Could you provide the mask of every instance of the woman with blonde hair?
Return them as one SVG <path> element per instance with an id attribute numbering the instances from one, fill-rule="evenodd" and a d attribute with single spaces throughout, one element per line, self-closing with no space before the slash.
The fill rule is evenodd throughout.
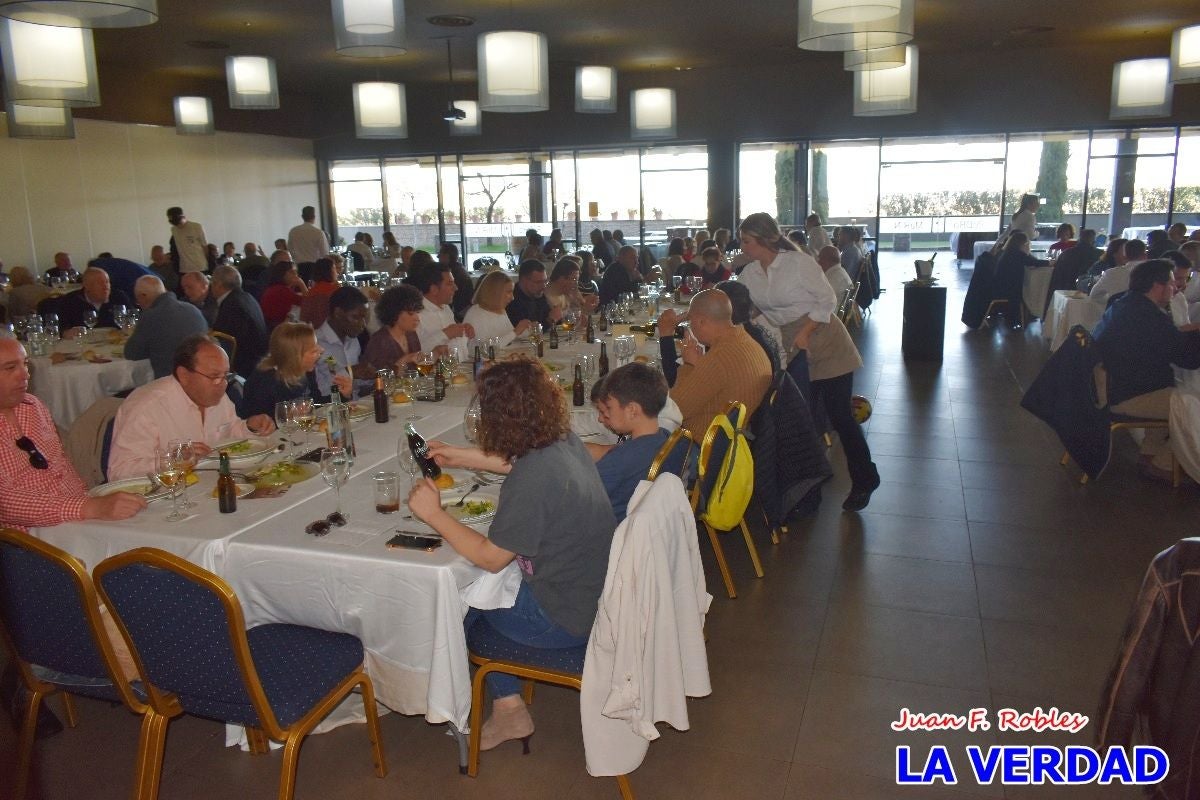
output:
<path id="1" fill-rule="evenodd" d="M 879 486 L 880 478 L 861 428 L 855 420 L 851 408 L 854 370 L 863 365 L 859 353 L 841 321 L 835 313 L 837 297 L 819 265 L 782 234 L 775 220 L 768 214 L 760 212 L 749 215 L 739 227 L 743 251 L 754 260 L 747 264 L 740 277 L 760 313 L 781 332 L 789 360 L 787 367 L 814 408 L 822 405 L 843 446 L 852 482 L 851 492 L 842 505 L 845 510 L 858 511 L 866 507 L 873 491 Z"/>
<path id="2" fill-rule="evenodd" d="M 238 414 L 244 419 L 261 413 L 273 417 L 277 402 L 306 398 L 321 402 L 327 401 L 329 397 L 321 395 L 317 387 L 314 369 L 323 351 L 317 341 L 313 327 L 306 323 L 283 322 L 276 326 L 270 337 L 268 353 L 246 381 L 242 398 L 238 405 Z M 345 397 L 349 396 L 352 388 L 349 375 L 341 374 L 334 377 L 334 382 Z"/>
<path id="3" fill-rule="evenodd" d="M 464 317 L 464 324 L 473 326 L 476 339 L 480 341 L 497 337 L 501 346 L 505 346 L 512 342 L 514 338 L 527 332 L 533 324 L 529 319 L 523 319 L 514 326 L 505 309 L 513 299 L 514 289 L 512 280 L 502 271 L 493 271 L 485 275 L 477 287 L 473 299 L 473 303 Z"/>
<path id="4" fill-rule="evenodd" d="M 555 265 L 549 274 L 545 295 L 551 306 L 560 308 L 564 311 L 572 309 L 592 314 L 599 298 L 593 294 L 585 297 L 580 289 L 580 278 L 582 262 L 577 256 L 563 256 Z"/>
<path id="5" fill-rule="evenodd" d="M 10 287 L 8 302 L 9 319 L 36 313 L 38 303 L 50 295 L 51 289 L 35 281 L 31 272 L 26 266 L 15 266 L 9 271 Z"/>

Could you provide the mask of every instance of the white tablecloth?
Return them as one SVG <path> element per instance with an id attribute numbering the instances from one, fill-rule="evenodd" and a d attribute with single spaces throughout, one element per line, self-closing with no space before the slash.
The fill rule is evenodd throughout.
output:
<path id="1" fill-rule="evenodd" d="M 1056 290 L 1051 300 L 1050 306 L 1042 325 L 1042 336 L 1050 342 L 1051 351 L 1057 350 L 1066 338 L 1071 328 L 1078 324 L 1083 326 L 1090 331 L 1099 321 L 1103 313 L 1102 309 L 1081 292 L 1074 290 Z"/>
<path id="2" fill-rule="evenodd" d="M 47 405 L 58 427 L 66 431 L 75 419 L 98 399 L 153 381 L 153 371 L 149 360 L 127 361 L 121 355 L 123 345 L 105 344 L 85 344 L 86 349 L 93 349 L 101 356 L 113 359 L 109 363 L 97 364 L 82 360 L 73 360 L 54 365 L 49 357 L 31 358 L 30 391 Z M 56 349 L 66 353 L 70 346 L 63 342 Z M 105 334 L 95 333 L 94 337 L 98 340 Z"/>
<path id="3" fill-rule="evenodd" d="M 1041 318 L 1046 305 L 1046 299 L 1053 270 L 1051 266 L 1026 269 L 1023 282 L 1023 301 L 1031 318 Z"/>

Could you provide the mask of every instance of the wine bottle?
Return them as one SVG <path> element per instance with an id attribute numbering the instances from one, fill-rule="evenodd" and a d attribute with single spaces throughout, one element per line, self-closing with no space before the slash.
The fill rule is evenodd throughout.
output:
<path id="1" fill-rule="evenodd" d="M 219 453 L 219 475 L 217 483 L 217 492 L 219 509 L 219 513 L 234 513 L 237 509 L 237 486 L 231 474 L 228 451 L 222 449 Z"/>
<path id="2" fill-rule="evenodd" d="M 574 370 L 573 395 L 573 405 L 579 407 L 585 406 L 585 389 L 582 374 L 582 365 L 576 364 Z"/>
<path id="3" fill-rule="evenodd" d="M 631 332 L 635 332 L 644 334 L 649 338 L 654 338 L 657 330 L 656 323 L 652 322 L 651 323 L 641 324 L 631 324 L 629 327 Z"/>
<path id="4" fill-rule="evenodd" d="M 596 338 L 595 333 L 595 328 L 590 313 L 587 317 L 586 334 L 586 341 L 589 345 L 595 343 Z"/>
<path id="5" fill-rule="evenodd" d="M 428 478 L 436 480 L 441 474 L 441 469 L 429 453 L 428 446 L 425 440 L 416 430 L 410 421 L 404 425 L 410 450 L 422 473 Z"/>
<path id="6" fill-rule="evenodd" d="M 434 375 L 434 401 L 441 401 L 445 399 L 447 386 L 446 372 L 440 360 L 435 366 Z"/>
<path id="7" fill-rule="evenodd" d="M 608 374 L 610 366 L 605 342 L 600 342 L 600 353 L 598 361 L 598 376 L 603 377 Z"/>
<path id="8" fill-rule="evenodd" d="M 376 423 L 387 423 L 389 420 L 390 400 L 385 389 L 383 376 L 377 374 L 375 381 L 375 387 L 373 395 L 375 418 Z"/>
<path id="9" fill-rule="evenodd" d="M 538 358 L 544 358 L 544 338 L 539 336 L 536 343 L 537 349 L 537 354 Z"/>
<path id="10" fill-rule="evenodd" d="M 598 326 L 600 332 L 607 333 L 609 328 L 607 316 L 601 312 Z"/>
<path id="11" fill-rule="evenodd" d="M 473 378 L 477 381 L 479 375 L 482 370 L 483 366 L 482 350 L 480 346 L 476 345 L 474 353 Z"/>
<path id="12" fill-rule="evenodd" d="M 549 336 L 551 350 L 556 350 L 559 346 L 559 339 L 557 331 L 557 325 L 552 323 Z"/>

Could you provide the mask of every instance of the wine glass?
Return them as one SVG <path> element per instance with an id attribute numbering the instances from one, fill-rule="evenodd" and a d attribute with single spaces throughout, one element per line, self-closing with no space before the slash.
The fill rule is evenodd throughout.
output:
<path id="1" fill-rule="evenodd" d="M 198 459 L 192 440 L 173 440 L 168 443 L 168 448 L 172 453 L 182 472 L 182 476 L 179 480 L 181 497 L 180 504 L 182 508 L 194 508 L 198 505 L 190 499 L 188 493 L 189 478 L 193 473 Z"/>
<path id="2" fill-rule="evenodd" d="M 176 452 L 169 447 L 157 449 L 155 459 L 155 476 L 158 482 L 170 490 L 172 501 L 172 511 L 165 519 L 172 522 L 184 519 L 185 515 L 180 511 L 178 499 L 177 484 L 184 473 L 182 465 L 178 462 Z"/>
<path id="3" fill-rule="evenodd" d="M 671 278 L 672 291 L 678 291 L 682 285 L 683 279 L 683 275 L 673 275 Z"/>
<path id="4" fill-rule="evenodd" d="M 339 447 L 323 448 L 320 457 L 320 468 L 322 476 L 328 485 L 335 489 L 336 505 L 336 513 L 343 516 L 340 501 L 340 489 L 349 477 L 350 460 L 345 448 Z"/>
<path id="5" fill-rule="evenodd" d="M 573 343 L 574 330 L 578 324 L 580 317 L 580 312 L 576 309 L 568 309 L 563 312 L 562 319 L 562 324 L 568 335 L 567 340 L 567 344 Z"/>
<path id="6" fill-rule="evenodd" d="M 419 373 L 423 376 L 428 376 L 432 375 L 438 359 L 434 352 L 431 350 L 422 352 L 421 356 L 416 365 Z"/>
<path id="7" fill-rule="evenodd" d="M 401 467 L 410 477 L 410 488 L 415 482 L 418 474 L 420 474 L 420 467 L 408 444 L 407 438 L 402 436 L 398 439 L 397 448 L 397 454 L 399 463 Z"/>
<path id="8" fill-rule="evenodd" d="M 701 291 L 703 284 L 703 277 L 694 275 L 687 277 L 687 285 L 689 293 L 693 295 Z"/>
<path id="9" fill-rule="evenodd" d="M 291 439 L 299 426 L 294 403 L 289 400 L 276 402 L 274 415 L 277 428 L 284 437 L 289 449 L 285 460 L 292 460 L 292 450 L 296 443 Z"/>
<path id="10" fill-rule="evenodd" d="M 90 339 L 90 335 L 92 331 L 96 326 L 98 322 L 98 316 L 95 310 L 89 308 L 84 314 L 82 319 L 84 327 L 86 328 L 88 338 Z"/>
<path id="11" fill-rule="evenodd" d="M 45 332 L 54 339 L 58 339 L 60 335 L 60 321 L 57 313 L 51 312 L 46 314 L 44 318 L 45 322 Z"/>
<path id="12" fill-rule="evenodd" d="M 481 416 L 481 411 L 479 397 L 476 393 L 472 398 L 464 414 L 463 425 L 464 436 L 468 443 L 473 444 L 477 442 L 478 427 Z"/>
<path id="13" fill-rule="evenodd" d="M 625 364 L 636 354 L 636 342 L 633 336 L 617 336 L 614 341 L 614 352 L 617 357 L 619 366 Z"/>
<path id="14" fill-rule="evenodd" d="M 302 397 L 293 401 L 293 422 L 303 434 L 304 447 L 307 449 L 308 437 L 310 432 L 316 421 L 313 401 L 311 397 Z"/>

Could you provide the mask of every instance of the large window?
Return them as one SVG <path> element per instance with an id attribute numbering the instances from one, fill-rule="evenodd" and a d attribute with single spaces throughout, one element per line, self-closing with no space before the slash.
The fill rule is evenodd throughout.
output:
<path id="1" fill-rule="evenodd" d="M 410 243 L 416 248 L 436 252 L 438 245 L 438 179 L 436 161 L 431 157 L 405 161 L 385 161 L 383 172 L 390 228 L 399 241 Z"/>
<path id="2" fill-rule="evenodd" d="M 639 242 L 651 248 L 657 258 L 665 257 L 669 238 L 674 234 L 708 227 L 708 155 L 705 147 L 664 147 L 643 151 L 641 158 L 641 182 L 643 231 Z M 635 244 L 637 240 L 626 231 L 626 240 Z"/>
<path id="3" fill-rule="evenodd" d="M 377 161 L 348 161 L 334 163 L 330 170 L 333 201 L 338 229 L 335 242 L 347 245 L 353 242 L 356 233 L 360 231 L 369 233 L 377 243 L 381 241 L 385 223 L 383 193 L 380 165 Z"/>
<path id="4" fill-rule="evenodd" d="M 1174 182 L 1174 204 L 1172 210 L 1172 222 L 1185 222 L 1190 232 L 1200 227 L 1200 128 L 1182 129 L 1180 136 Z"/>
<path id="5" fill-rule="evenodd" d="M 809 149 L 809 208 L 819 215 L 827 226 L 853 225 L 863 227 L 868 240 L 876 234 L 876 220 L 879 210 L 880 144 L 878 139 L 813 142 Z"/>
<path id="6" fill-rule="evenodd" d="M 738 219 L 757 212 L 767 212 L 781 225 L 787 227 L 803 225 L 804 198 L 797 195 L 797 187 L 803 187 L 804 149 L 800 143 L 756 143 L 742 146 L 739 151 L 738 176 Z"/>

